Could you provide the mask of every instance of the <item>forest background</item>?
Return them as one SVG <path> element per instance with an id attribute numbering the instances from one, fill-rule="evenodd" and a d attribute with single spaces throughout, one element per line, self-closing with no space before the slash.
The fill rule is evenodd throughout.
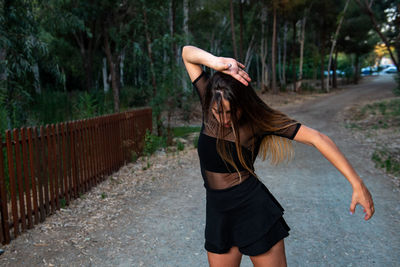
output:
<path id="1" fill-rule="evenodd" d="M 0 0 L 0 133 L 7 129 L 86 118 L 148 105 L 153 108 L 154 125 L 158 135 L 167 136 L 169 132 L 171 115 L 178 109 L 185 117 L 189 116 L 195 96 L 180 56 L 182 45 L 192 44 L 219 56 L 234 57 L 246 65 L 246 70 L 253 79 L 253 86 L 257 91 L 277 93 L 284 91 L 300 93 L 310 90 L 329 91 L 331 87 L 337 87 L 337 77 L 349 83 L 357 83 L 360 77 L 360 68 L 367 66 L 376 66 L 384 56 L 390 57 L 399 72 L 400 30 L 400 0 L 394 0 L 266 0 L 262 1 L 242 0 L 116 0 Z M 307 79 L 319 82 L 306 84 Z"/>

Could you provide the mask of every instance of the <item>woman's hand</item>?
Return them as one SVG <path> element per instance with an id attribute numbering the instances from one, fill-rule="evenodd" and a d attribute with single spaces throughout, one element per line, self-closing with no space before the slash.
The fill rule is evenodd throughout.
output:
<path id="1" fill-rule="evenodd" d="M 375 209 L 374 208 L 374 204 L 371 195 L 369 191 L 363 183 L 361 183 L 361 184 L 353 189 L 352 199 L 350 207 L 350 213 L 354 215 L 355 209 L 357 204 L 359 204 L 364 208 L 363 212 L 365 213 L 364 220 L 369 220 L 372 216 L 374 213 Z"/>
<path id="2" fill-rule="evenodd" d="M 247 73 L 243 70 L 246 67 L 241 63 L 232 58 L 218 57 L 217 57 L 215 63 L 213 67 L 216 71 L 219 71 L 232 76 L 232 77 L 236 79 L 242 83 L 247 86 L 251 79 Z"/>
<path id="3" fill-rule="evenodd" d="M 317 131 L 302 124 L 293 140 L 309 145 L 311 145 L 318 149 L 324 157 L 330 161 L 344 176 L 350 183 L 352 185 L 353 191 L 352 199 L 350 207 L 350 211 L 353 215 L 357 204 L 363 205 L 365 215 L 364 219 L 369 220 L 372 216 L 375 210 L 371 195 L 359 176 L 333 141 L 327 136 Z"/>

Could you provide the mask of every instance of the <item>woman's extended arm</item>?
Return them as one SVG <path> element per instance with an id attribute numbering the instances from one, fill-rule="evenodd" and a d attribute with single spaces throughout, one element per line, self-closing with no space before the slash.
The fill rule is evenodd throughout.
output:
<path id="1" fill-rule="evenodd" d="M 374 204 L 370 193 L 359 176 L 332 140 L 327 136 L 311 128 L 302 125 L 293 140 L 316 147 L 324 156 L 327 159 L 342 173 L 352 186 L 353 190 L 352 199 L 350 207 L 350 212 L 354 214 L 356 205 L 359 204 L 363 206 L 365 214 L 364 219 L 367 220 L 371 218 L 374 212 Z"/>
<path id="2" fill-rule="evenodd" d="M 182 52 L 182 58 L 185 65 L 187 71 L 190 77 L 191 81 L 193 81 L 201 74 L 202 70 L 201 65 L 203 65 L 213 69 L 230 75 L 241 82 L 247 86 L 251 80 L 249 76 L 243 69 L 245 66 L 234 59 L 233 58 L 217 57 L 199 48 L 192 46 L 187 45 L 183 47 Z"/>

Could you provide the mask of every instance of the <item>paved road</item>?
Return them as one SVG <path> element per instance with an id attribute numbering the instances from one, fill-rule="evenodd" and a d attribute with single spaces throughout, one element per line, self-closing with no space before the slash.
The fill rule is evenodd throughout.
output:
<path id="1" fill-rule="evenodd" d="M 335 168 L 313 148 L 297 143 L 295 147 L 296 157 L 290 164 L 273 167 L 264 162 L 256 162 L 256 171 L 270 190 L 285 208 L 285 218 L 291 227 L 290 236 L 285 240 L 288 266 L 400 266 L 400 192 L 386 175 L 374 168 L 369 155 L 364 153 L 365 148 L 360 140 L 353 140 L 350 133 L 337 121 L 336 116 L 340 110 L 359 101 L 383 98 L 391 95 L 391 89 L 394 85 L 393 81 L 384 77 L 378 77 L 332 95 L 314 100 L 298 107 L 283 110 L 306 125 L 324 132 L 335 141 L 359 173 L 372 193 L 375 202 L 376 212 L 373 218 L 366 223 L 362 218 L 363 212 L 359 207 L 354 215 L 349 214 L 351 187 Z M 196 151 L 191 149 L 182 160 L 172 166 L 172 175 L 159 182 L 159 187 L 143 184 L 139 190 L 149 193 L 136 197 L 123 196 L 118 199 L 118 209 L 102 221 L 102 227 L 94 225 L 99 221 L 91 220 L 94 230 L 82 234 L 82 250 L 70 240 L 76 237 L 74 226 L 56 225 L 43 235 L 40 225 L 14 241 L 0 258 L 0 264 L 14 266 L 28 265 L 41 266 L 51 264 L 60 266 L 208 266 L 204 248 L 205 194 L 200 174 Z M 244 256 L 241 266 L 252 266 L 249 258 Z M 40 246 L 41 242 L 46 243 L 46 247 Z M 82 203 L 91 199 L 83 199 Z"/>
<path id="2" fill-rule="evenodd" d="M 362 209 L 358 208 L 355 215 L 350 215 L 348 211 L 351 198 L 351 188 L 349 184 L 334 167 L 313 148 L 300 144 L 296 146 L 296 159 L 289 165 L 276 168 L 267 167 L 263 164 L 258 164 L 258 172 L 272 192 L 276 195 L 286 209 L 286 218 L 292 229 L 291 234 L 286 243 L 288 264 L 292 266 L 400 266 L 400 197 L 399 190 L 394 188 L 393 182 L 380 171 L 375 169 L 360 140 L 351 139 L 351 134 L 343 130 L 343 125 L 338 124 L 335 119 L 338 111 L 359 101 L 378 99 L 391 96 L 391 88 L 395 86 L 389 76 L 382 76 L 376 78 L 369 83 L 364 83 L 324 99 L 320 99 L 287 112 L 306 125 L 319 130 L 331 137 L 350 161 L 363 179 L 370 190 L 375 202 L 376 213 L 370 221 L 366 222 L 362 219 Z"/>

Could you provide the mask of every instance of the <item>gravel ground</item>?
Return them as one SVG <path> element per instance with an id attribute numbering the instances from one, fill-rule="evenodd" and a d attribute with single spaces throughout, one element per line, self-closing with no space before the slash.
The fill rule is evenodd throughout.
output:
<path id="1" fill-rule="evenodd" d="M 188 144 L 183 152 L 160 152 L 148 159 L 141 159 L 124 167 L 104 182 L 66 208 L 60 211 L 7 245 L 2 247 L 6 252 L 0 256 L 0 265 L 6 266 L 208 266 L 204 248 L 205 192 L 200 173 L 196 150 Z M 390 97 L 394 82 L 386 76 L 366 79 L 360 84 L 335 93 L 309 100 L 297 106 L 286 105 L 282 110 L 306 125 L 324 132 L 335 141 L 359 173 L 372 193 L 375 202 L 376 212 L 373 218 L 366 223 L 362 218 L 362 210 L 358 207 L 355 215 L 348 215 L 351 194 L 351 187 L 335 168 L 313 148 L 300 144 L 295 145 L 296 157 L 290 164 L 273 167 L 264 162 L 256 161 L 256 171 L 270 190 L 285 208 L 285 218 L 291 228 L 290 235 L 285 241 L 288 266 L 397 266 L 400 261 L 400 197 L 399 190 L 390 177 L 375 168 L 371 159 L 371 146 L 359 138 L 354 138 L 352 132 L 345 128 L 339 111 L 358 102 Z M 244 256 L 241 266 L 252 266 L 248 257 Z"/>

